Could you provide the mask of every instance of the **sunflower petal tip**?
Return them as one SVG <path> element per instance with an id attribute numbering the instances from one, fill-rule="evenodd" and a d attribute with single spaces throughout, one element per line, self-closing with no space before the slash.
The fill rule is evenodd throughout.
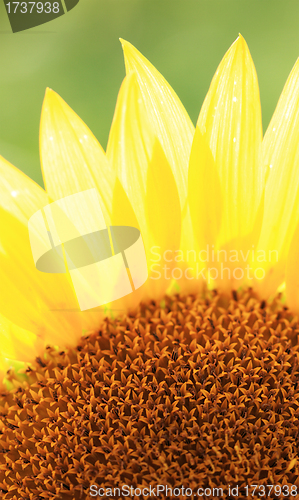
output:
<path id="1" fill-rule="evenodd" d="M 55 98 L 53 97 L 57 96 L 56 92 L 50 88 L 48 87 L 47 86 L 45 93 L 44 102 L 50 101 L 48 100 Z"/>
<path id="2" fill-rule="evenodd" d="M 120 41 L 122 45 L 122 49 L 123 49 L 125 56 L 129 51 L 136 50 L 134 46 L 129 42 L 126 40 L 122 38 L 119 38 Z"/>
<path id="3" fill-rule="evenodd" d="M 47 87 L 45 92 L 45 96 L 50 96 L 56 93 L 55 92 L 55 91 L 49 87 Z"/>
<path id="4" fill-rule="evenodd" d="M 58 107 L 56 106 L 62 107 L 66 104 L 59 94 L 57 92 L 50 88 L 47 88 L 45 94 L 43 106 L 48 105 L 51 107 Z"/>
<path id="5" fill-rule="evenodd" d="M 50 92 L 51 94 L 51 89 L 48 87 L 47 86 L 45 91 L 44 98 L 44 102 L 48 99 Z"/>
<path id="6" fill-rule="evenodd" d="M 243 36 L 242 36 L 240 32 L 239 35 L 229 48 L 226 54 L 230 57 L 231 57 L 232 54 L 239 54 L 242 58 L 247 56 L 251 54 L 250 53 L 247 43 Z"/>
<path id="7" fill-rule="evenodd" d="M 245 39 L 241 34 L 240 32 L 239 35 L 236 41 L 238 42 L 238 44 L 242 50 L 248 50 L 248 47 Z"/>
<path id="8" fill-rule="evenodd" d="M 138 50 L 129 42 L 123 39 L 120 39 L 122 46 L 122 48 L 124 55 L 126 66 L 127 71 L 129 71 L 129 67 L 127 65 L 131 60 L 136 62 L 136 57 L 138 60 L 138 55 L 142 57 Z"/>
<path id="9" fill-rule="evenodd" d="M 42 105 L 42 114 L 47 110 L 49 102 L 50 102 L 54 93 L 54 92 L 51 88 L 47 87 L 45 91 L 44 97 Z"/>

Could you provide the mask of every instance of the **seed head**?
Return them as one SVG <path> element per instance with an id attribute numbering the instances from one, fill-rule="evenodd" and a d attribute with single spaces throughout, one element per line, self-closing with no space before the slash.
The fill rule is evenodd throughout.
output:
<path id="1" fill-rule="evenodd" d="M 155 302 L 142 303 L 136 313 L 115 320 L 107 319 L 101 324 L 99 332 L 83 337 L 78 347 L 61 352 L 49 347 L 27 373 L 28 382 L 0 396 L 0 485 L 3 499 L 30 500 L 53 498 L 69 500 L 86 499 L 91 483 L 113 488 L 127 483 L 135 487 L 159 484 L 167 484 L 174 487 L 182 484 L 191 488 L 233 485 L 238 484 L 241 490 L 247 484 L 299 484 L 297 463 L 299 426 L 299 369 L 298 322 L 277 297 L 272 303 L 260 302 L 250 290 L 230 298 L 214 293 L 204 297 L 194 295 L 166 297 L 161 306 Z"/>

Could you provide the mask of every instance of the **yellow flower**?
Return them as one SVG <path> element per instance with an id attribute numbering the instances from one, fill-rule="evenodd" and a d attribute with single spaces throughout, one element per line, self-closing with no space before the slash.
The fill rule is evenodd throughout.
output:
<path id="1" fill-rule="evenodd" d="M 92 188 L 97 188 L 106 225 L 126 225 L 140 228 L 147 255 L 149 278 L 142 288 L 110 305 L 117 310 L 126 310 L 137 305 L 142 298 L 162 299 L 166 292 L 174 292 L 176 283 L 182 293 L 204 290 L 213 286 L 225 291 L 252 285 L 262 298 L 269 298 L 285 281 L 288 303 L 295 312 L 299 312 L 299 273 L 297 264 L 299 255 L 299 61 L 294 67 L 285 86 L 271 122 L 263 140 L 258 83 L 254 65 L 245 41 L 240 35 L 221 61 L 204 102 L 195 129 L 178 97 L 158 71 L 128 42 L 122 41 L 127 73 L 119 93 L 106 153 L 86 125 L 54 91 L 47 89 L 43 105 L 40 130 L 40 153 L 45 186 L 44 190 L 2 158 L 0 162 L 0 212 L 2 229 L 0 243 L 1 314 L 0 319 L 0 371 L 5 372 L 12 360 L 31 361 L 49 343 L 62 346 L 76 344 L 83 331 L 94 331 L 106 312 L 99 308 L 85 312 L 79 310 L 69 275 L 41 273 L 35 268 L 28 235 L 28 221 L 33 214 L 53 201 Z"/>

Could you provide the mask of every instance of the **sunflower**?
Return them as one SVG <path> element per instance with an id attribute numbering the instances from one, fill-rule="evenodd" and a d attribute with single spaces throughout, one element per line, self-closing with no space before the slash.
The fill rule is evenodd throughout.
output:
<path id="1" fill-rule="evenodd" d="M 53 90 L 47 89 L 41 114 L 40 149 L 45 191 L 2 158 L 0 162 L 1 186 L 0 204 L 2 227 L 0 245 L 1 305 L 0 370 L 6 381 L 1 395 L 0 484 L 5 499 L 86 498 L 91 484 L 102 486 L 164 484 L 211 488 L 239 482 L 245 499 L 248 480 L 287 486 L 291 496 L 299 486 L 297 460 L 299 359 L 298 342 L 299 279 L 297 261 L 299 250 L 299 147 L 299 61 L 292 69 L 264 138 L 262 132 L 261 111 L 257 75 L 246 43 L 241 34 L 225 55 L 216 72 L 194 128 L 180 100 L 163 77 L 131 44 L 122 40 L 127 74 L 119 92 L 106 153 L 86 125 Z M 102 308 L 80 311 L 69 274 L 45 274 L 35 268 L 28 235 L 28 219 L 50 203 L 89 189 L 96 189 L 107 226 L 131 226 L 140 229 L 147 257 L 148 281 L 136 291 Z M 11 369 L 26 361 L 23 379 Z"/>

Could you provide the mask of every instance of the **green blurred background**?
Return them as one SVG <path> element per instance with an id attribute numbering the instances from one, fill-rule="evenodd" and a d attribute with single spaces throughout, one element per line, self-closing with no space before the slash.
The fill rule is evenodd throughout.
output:
<path id="1" fill-rule="evenodd" d="M 105 149 L 118 91 L 125 73 L 119 36 L 129 40 L 157 67 L 176 91 L 186 108 L 193 122 L 195 122 L 212 77 L 223 55 L 240 32 L 246 39 L 256 66 L 260 86 L 264 131 L 267 126 L 287 77 L 299 54 L 299 0 L 80 0 L 79 4 L 67 14 L 53 21 L 33 29 L 15 34 L 11 32 L 2 0 L 0 14 L 0 154 L 41 184 L 42 180 L 39 161 L 38 141 L 40 113 L 45 90 L 48 85 L 59 93 L 87 124 Z"/>

